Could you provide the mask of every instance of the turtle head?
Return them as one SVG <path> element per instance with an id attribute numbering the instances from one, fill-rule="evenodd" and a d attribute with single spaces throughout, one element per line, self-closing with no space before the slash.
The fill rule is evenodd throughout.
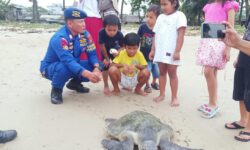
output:
<path id="1" fill-rule="evenodd" d="M 157 147 L 156 143 L 157 139 L 157 135 L 153 128 L 149 127 L 145 127 L 147 128 L 143 128 L 139 131 L 138 136 L 138 144 L 139 150 L 157 150 Z"/>

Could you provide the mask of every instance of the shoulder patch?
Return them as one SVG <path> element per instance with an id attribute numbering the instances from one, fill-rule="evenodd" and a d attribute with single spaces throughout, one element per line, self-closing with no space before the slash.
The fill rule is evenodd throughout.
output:
<path id="1" fill-rule="evenodd" d="M 68 41 L 66 39 L 62 38 L 61 41 L 61 45 L 64 50 L 69 50 L 68 43 Z"/>

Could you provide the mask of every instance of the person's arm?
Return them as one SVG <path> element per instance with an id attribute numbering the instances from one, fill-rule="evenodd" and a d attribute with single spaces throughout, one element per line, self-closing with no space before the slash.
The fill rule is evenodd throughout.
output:
<path id="1" fill-rule="evenodd" d="M 103 31 L 105 30 L 100 30 L 98 34 L 98 41 L 100 46 L 100 50 L 102 54 L 106 60 L 109 60 L 109 56 L 108 56 L 106 47 L 105 46 L 104 36 Z"/>
<path id="2" fill-rule="evenodd" d="M 176 43 L 176 47 L 175 52 L 173 56 L 173 59 L 176 60 L 180 60 L 180 52 L 184 42 L 184 36 L 186 28 L 187 27 L 180 27 L 178 30 L 178 35 Z"/>
<path id="3" fill-rule="evenodd" d="M 226 24 L 227 28 L 224 32 L 225 34 L 225 38 L 223 39 L 221 39 L 225 44 L 231 47 L 233 47 L 240 50 L 241 51 L 246 54 L 250 56 L 250 42 L 248 41 L 242 40 L 235 30 L 232 27 L 228 22 L 223 22 Z"/>
<path id="4" fill-rule="evenodd" d="M 112 63 L 111 66 L 115 66 L 120 69 L 121 68 L 123 68 L 127 65 L 122 64 Z"/>
<path id="5" fill-rule="evenodd" d="M 232 26 L 232 28 L 234 28 L 235 16 L 235 10 L 234 9 L 230 9 L 228 12 L 228 21 Z M 226 60 L 229 61 L 230 59 L 230 53 L 231 47 L 226 45 L 224 55 Z"/>
<path id="6" fill-rule="evenodd" d="M 149 59 L 152 60 L 153 60 L 155 53 L 155 37 L 153 37 L 152 41 L 152 45 L 151 50 L 149 54 Z"/>
<path id="7" fill-rule="evenodd" d="M 148 66 L 146 65 L 138 65 L 140 64 L 134 66 L 139 70 L 142 70 L 146 68 Z"/>
<path id="8" fill-rule="evenodd" d="M 244 53 L 250 56 L 250 42 L 245 40 L 240 39 L 240 41 L 236 43 L 235 42 L 234 48 L 238 49 Z"/>
<path id="9" fill-rule="evenodd" d="M 64 38 L 54 37 L 51 41 L 51 43 L 50 44 L 53 49 L 61 62 L 75 75 L 80 76 L 82 75 L 82 71 L 83 73 L 86 69 L 79 64 L 75 59 L 71 53 L 71 50 L 69 50 L 68 43 L 68 41 Z"/>
<path id="10" fill-rule="evenodd" d="M 95 83 L 99 81 L 98 76 L 94 75 L 94 74 L 83 67 L 78 63 L 70 52 L 69 48 L 68 47 L 68 42 L 66 39 L 62 38 L 54 38 L 53 40 L 52 38 L 51 45 L 52 47 L 62 63 L 66 65 L 72 73 L 78 76 L 82 76 L 88 78 L 91 82 Z"/>
<path id="11" fill-rule="evenodd" d="M 104 59 L 109 60 L 109 56 L 108 56 L 106 48 L 104 43 L 102 44 L 100 44 L 100 49 L 104 57 Z"/>
<path id="12" fill-rule="evenodd" d="M 136 64 L 135 66 L 138 70 L 142 70 L 146 68 L 147 68 L 147 62 L 144 56 L 140 51 L 139 54 L 139 64 Z M 138 49 L 138 51 L 139 51 L 139 50 Z"/>

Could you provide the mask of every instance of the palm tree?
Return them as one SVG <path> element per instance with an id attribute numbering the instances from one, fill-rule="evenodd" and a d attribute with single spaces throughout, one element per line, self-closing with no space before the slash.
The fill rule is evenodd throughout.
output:
<path id="1" fill-rule="evenodd" d="M 32 22 L 38 22 L 39 20 L 39 15 L 38 8 L 38 4 L 37 0 L 30 0 L 28 1 L 33 2 L 33 7 L 32 5 L 33 11 L 33 15 Z"/>
<path id="2" fill-rule="evenodd" d="M 0 0 L 0 21 L 2 19 L 6 19 L 6 13 L 9 6 L 10 0 Z"/>
<path id="3" fill-rule="evenodd" d="M 249 0 L 245 0 L 246 12 L 246 17 L 250 16 L 249 15 L 250 9 L 249 3 Z"/>

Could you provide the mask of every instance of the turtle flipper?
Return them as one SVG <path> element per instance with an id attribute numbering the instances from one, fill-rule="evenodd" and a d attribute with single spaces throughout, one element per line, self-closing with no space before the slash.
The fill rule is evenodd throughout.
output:
<path id="1" fill-rule="evenodd" d="M 134 146 L 134 144 L 132 140 L 130 139 L 125 140 L 120 142 L 121 141 L 111 140 L 104 139 L 103 141 L 102 139 L 102 144 L 105 149 L 110 150 L 133 150 Z"/>
<path id="2" fill-rule="evenodd" d="M 161 139 L 159 144 L 160 150 L 198 150 L 198 149 L 193 149 L 184 147 L 181 146 L 173 143 L 166 139 Z M 199 150 L 201 150 L 203 149 L 199 149 Z"/>
<path id="3" fill-rule="evenodd" d="M 134 144 L 133 139 L 128 137 L 127 139 L 121 142 L 122 143 L 122 147 L 123 149 L 121 150 L 133 150 L 134 148 Z"/>
<path id="4" fill-rule="evenodd" d="M 110 150 L 120 150 L 118 149 L 122 146 L 121 142 L 114 140 L 110 140 L 104 139 L 103 141 L 102 139 L 102 144 L 105 149 Z"/>

